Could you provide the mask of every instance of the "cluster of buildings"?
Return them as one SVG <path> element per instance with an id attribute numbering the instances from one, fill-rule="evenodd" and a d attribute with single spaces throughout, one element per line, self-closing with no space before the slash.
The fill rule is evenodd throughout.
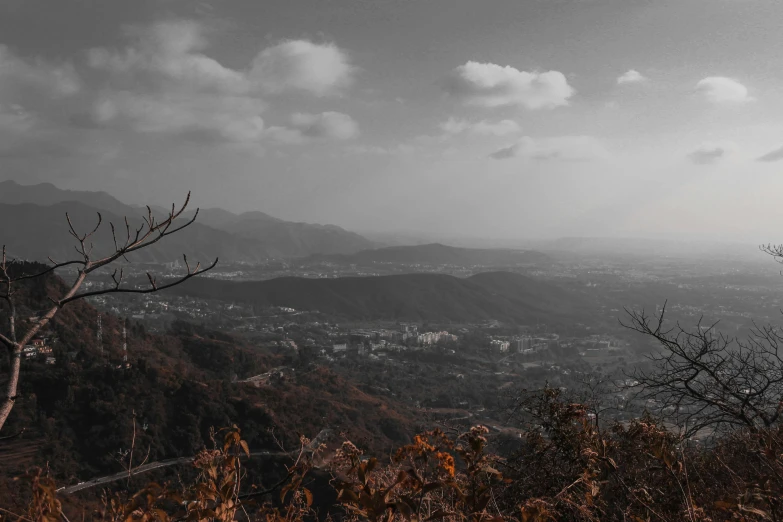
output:
<path id="1" fill-rule="evenodd" d="M 47 340 L 43 338 L 33 339 L 30 344 L 23 346 L 23 354 L 26 359 L 30 359 L 38 357 L 43 358 L 44 362 L 52 365 L 56 363 L 56 359 L 53 355 L 53 349 L 47 342 Z"/>
<path id="2" fill-rule="evenodd" d="M 556 348 L 560 346 L 559 338 L 557 334 L 550 334 L 540 337 L 534 337 L 530 336 L 506 338 L 505 337 L 497 338 L 490 339 L 490 347 L 493 351 L 529 354 L 552 348 Z"/>
<path id="3" fill-rule="evenodd" d="M 359 355 L 365 355 L 379 350 L 390 351 L 399 351 L 419 348 L 436 344 L 442 341 L 457 341 L 459 337 L 446 331 L 430 332 L 418 332 L 418 325 L 402 323 L 398 330 L 382 329 L 364 329 L 352 330 L 347 336 L 347 341 L 342 340 L 332 344 L 332 353 L 338 353 L 355 352 Z"/>

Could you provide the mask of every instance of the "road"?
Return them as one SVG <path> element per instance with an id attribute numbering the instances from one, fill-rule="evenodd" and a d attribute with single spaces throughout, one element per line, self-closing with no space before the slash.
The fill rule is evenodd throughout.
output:
<path id="1" fill-rule="evenodd" d="M 70 486 L 65 486 L 58 489 L 57 492 L 62 495 L 68 495 L 86 489 L 128 478 L 129 475 L 127 471 L 123 471 L 111 475 L 95 478 Z M 154 470 L 168 467 L 192 463 L 195 458 L 191 456 L 171 459 L 149 463 L 133 469 L 130 476 L 134 476 Z M 327 442 L 333 433 L 328 429 L 324 429 L 314 438 L 304 451 L 313 451 L 321 444 Z M 270 456 L 281 457 L 292 456 L 298 454 L 298 450 L 289 452 L 281 451 L 265 451 L 251 452 L 250 457 Z"/>

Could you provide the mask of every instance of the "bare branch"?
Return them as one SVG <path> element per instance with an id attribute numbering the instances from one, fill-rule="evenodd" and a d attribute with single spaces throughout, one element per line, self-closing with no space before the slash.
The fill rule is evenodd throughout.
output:
<path id="1" fill-rule="evenodd" d="M 34 274 L 24 275 L 13 278 L 13 282 L 39 278 L 58 269 L 68 266 L 77 264 L 80 265 L 84 265 L 84 261 L 76 260 L 60 263 L 56 263 L 49 258 L 54 264 L 50 267 L 40 272 Z"/>
<path id="2" fill-rule="evenodd" d="M 67 298 L 57 301 L 60 307 L 70 302 L 88 297 L 116 293 L 143 294 L 153 293 L 176 286 L 190 279 L 206 272 L 214 268 L 218 262 L 217 257 L 214 262 L 206 268 L 195 270 L 170 283 L 157 286 L 153 279 L 153 286 L 145 289 L 123 288 L 115 287 L 77 294 Z"/>
<path id="3" fill-rule="evenodd" d="M 151 293 L 173 287 L 212 269 L 217 265 L 218 259 L 206 268 L 202 268 L 199 262 L 192 270 L 185 255 L 186 275 L 160 286 L 154 277 L 148 273 L 149 288 L 138 289 L 122 287 L 124 276 L 122 268 L 111 275 L 113 286 L 100 290 L 78 293 L 89 274 L 119 259 L 126 259 L 128 254 L 150 246 L 167 236 L 182 230 L 194 223 L 198 215 L 198 208 L 192 218 L 181 223 L 174 223 L 183 214 L 189 203 L 191 195 L 189 191 L 184 202 L 178 209 L 174 204 L 165 220 L 158 221 L 149 207 L 141 225 L 133 231 L 126 215 L 125 219 L 126 241 L 121 245 L 114 224 L 110 222 L 114 252 L 100 259 L 92 259 L 94 243 L 89 240 L 99 229 L 104 219 L 99 212 L 97 222 L 91 231 L 79 235 L 70 216 L 67 212 L 68 233 L 79 243 L 74 246 L 79 258 L 58 263 L 49 257 L 51 266 L 40 272 L 11 277 L 5 245 L 0 260 L 0 289 L 4 290 L 0 297 L 10 305 L 9 335 L 0 334 L 0 343 L 8 347 L 12 357 L 11 377 L 5 387 L 6 391 L 0 404 L 0 430 L 7 419 L 14 404 L 20 371 L 21 348 L 32 339 L 58 312 L 67 303 L 88 297 L 112 293 Z M 27 326 L 26 330 L 17 341 L 16 328 L 16 311 L 12 287 L 14 282 L 33 279 L 44 276 L 58 269 L 72 265 L 80 265 L 79 269 L 67 292 L 60 298 L 48 297 L 53 306 L 35 323 Z"/>
<path id="4" fill-rule="evenodd" d="M 664 351 L 648 356 L 656 368 L 650 372 L 636 371 L 631 375 L 644 387 L 640 397 L 654 401 L 661 410 L 669 410 L 679 425 L 684 423 L 689 434 L 709 426 L 717 431 L 723 426 L 742 426 L 752 429 L 771 426 L 777 422 L 783 412 L 780 401 L 783 391 L 783 359 L 778 349 L 783 342 L 783 333 L 771 327 L 755 328 L 747 340 L 738 340 L 716 331 L 717 322 L 707 326 L 698 321 L 695 331 L 687 331 L 679 325 L 663 332 L 663 312 L 653 319 L 643 311 L 627 311 L 630 321 L 623 326 L 659 341 Z"/>
<path id="5" fill-rule="evenodd" d="M 0 343 L 4 344 L 8 349 L 12 349 L 15 345 L 9 338 L 2 334 L 0 334 Z"/>

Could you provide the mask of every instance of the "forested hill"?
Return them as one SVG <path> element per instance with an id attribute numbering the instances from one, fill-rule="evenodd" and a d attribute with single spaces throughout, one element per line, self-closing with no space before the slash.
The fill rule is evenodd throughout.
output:
<path id="1" fill-rule="evenodd" d="M 381 452 L 408 440 L 416 414 L 391 399 L 369 395 L 327 368 L 313 367 L 293 350 L 277 353 L 250 345 L 232 336 L 179 322 L 165 335 L 147 334 L 139 323 L 128 323 L 128 368 L 122 364 L 122 321 L 112 315 L 102 314 L 102 344 L 97 341 L 97 311 L 84 301 L 76 301 L 65 306 L 43 334 L 54 350 L 56 365 L 45 364 L 44 358 L 23 359 L 17 402 L 0 436 L 0 498 L 4 479 L 33 465 L 46 465 L 63 485 L 101 474 L 123 471 L 117 460 L 117 450 L 130 447 L 134 414 L 137 422 L 137 448 L 149 449 L 149 461 L 192 455 L 209 443 L 209 429 L 239 424 L 252 450 L 278 449 L 270 430 L 289 444 L 296 444 L 299 433 L 313 436 L 324 429 L 349 433 L 354 438 L 373 441 L 373 447 Z M 53 276 L 17 287 L 22 329 L 35 311 L 47 308 L 47 296 L 62 295 L 62 282 Z M 241 380 L 285 367 L 284 375 L 258 387 Z M 8 376 L 8 357 L 0 357 L 0 387 Z M 8 324 L 7 310 L 0 306 L 0 325 Z"/>
<path id="2" fill-rule="evenodd" d="M 492 249 L 465 248 L 449 246 L 437 243 L 423 245 L 401 246 L 365 250 L 349 255 L 315 255 L 308 258 L 308 262 L 338 262 L 344 264 L 370 265 L 383 263 L 469 266 L 494 266 L 499 267 L 550 263 L 551 259 L 546 255 L 540 252 L 528 250 Z"/>
<path id="3" fill-rule="evenodd" d="M 575 320 L 590 314 L 590 308 L 582 295 L 553 284 L 510 272 L 491 272 L 478 274 L 465 279 L 441 274 L 410 274 L 372 277 L 353 277 L 322 279 L 287 277 L 255 282 L 230 282 L 204 278 L 192 280 L 170 291 L 197 297 L 252 303 L 262 306 L 285 306 L 301 310 L 316 311 L 353 320 L 380 319 L 388 320 L 441 321 L 470 323 L 490 319 L 515 322 L 561 320 Z"/>

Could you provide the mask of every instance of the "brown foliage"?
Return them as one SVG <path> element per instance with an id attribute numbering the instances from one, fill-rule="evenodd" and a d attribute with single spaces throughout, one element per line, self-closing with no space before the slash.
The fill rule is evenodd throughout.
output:
<path id="1" fill-rule="evenodd" d="M 193 460 L 197 478 L 185 485 L 151 483 L 133 495 L 122 493 L 103 497 L 103 508 L 94 514 L 94 519 L 112 522 L 194 520 L 202 521 L 263 520 L 267 522 L 303 522 L 325 517 L 355 522 L 445 522 L 644 521 L 770 521 L 783 519 L 783 428 L 732 432 L 708 447 L 691 444 L 647 418 L 601 430 L 582 405 L 565 400 L 557 390 L 548 389 L 528 406 L 539 422 L 525 433 L 518 453 L 505 459 L 488 452 L 488 429 L 478 425 L 455 437 L 438 430 L 421 433 L 384 463 L 366 456 L 349 440 L 330 453 L 301 437 L 301 451 L 294 453 L 285 478 L 266 490 L 247 483 L 242 461 L 250 452 L 236 425 L 213 434 L 213 448 L 200 451 Z M 27 509 L 19 515 L 3 510 L 0 520 L 49 521 L 64 515 L 53 482 L 40 469 L 23 477 L 28 489 Z M 330 472 L 337 498 L 327 514 L 314 511 L 314 496 L 324 494 L 309 487 L 315 467 Z"/>

